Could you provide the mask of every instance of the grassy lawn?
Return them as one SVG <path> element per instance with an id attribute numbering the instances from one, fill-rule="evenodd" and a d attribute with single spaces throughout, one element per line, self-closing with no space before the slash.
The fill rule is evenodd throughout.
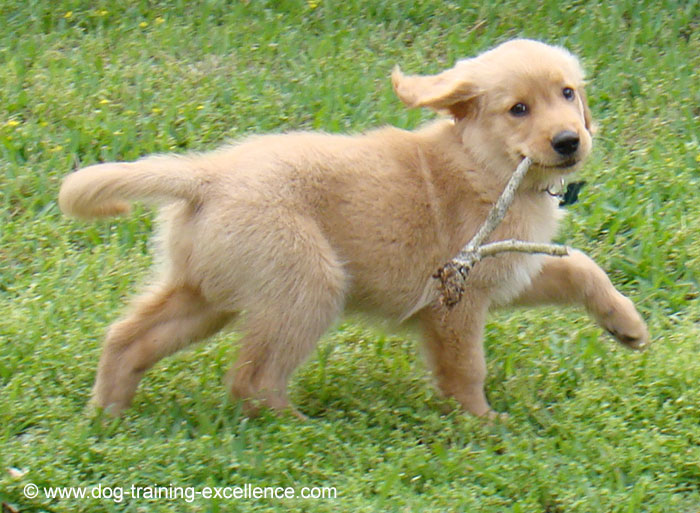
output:
<path id="1" fill-rule="evenodd" d="M 700 129 L 700 8 L 695 0 L 628 1 L 534 0 L 479 2 L 376 0 L 203 1 L 5 0 L 0 4 L 0 477 L 0 501 L 22 512 L 166 511 L 471 512 L 625 512 L 700 512 Z M 103 333 L 147 273 L 154 212 L 141 208 L 128 218 L 88 224 L 62 217 L 55 202 L 61 178 L 74 167 L 104 160 L 131 159 L 154 152 L 207 150 L 227 140 L 259 132 L 298 129 L 358 131 L 386 123 L 410 129 L 431 118 L 430 113 L 404 110 L 392 93 L 389 74 L 396 63 L 409 73 L 435 72 L 516 35 L 564 45 L 580 56 L 589 75 L 589 99 L 599 127 L 594 154 L 580 175 L 589 183 L 565 221 L 560 240 L 588 252 L 609 272 L 614 283 L 640 306 L 655 339 L 652 348 L 641 355 L 617 346 L 578 310 L 506 311 L 492 317 L 487 328 L 490 402 L 510 419 L 493 425 L 460 414 L 432 388 L 415 333 L 394 331 L 373 320 L 346 319 L 325 337 L 315 355 L 294 375 L 291 398 L 311 421 L 267 415 L 248 421 L 228 398 L 220 380 L 235 355 L 235 332 L 161 362 L 143 381 L 132 408 L 118 421 L 101 418 L 86 411 Z M 39 486 L 129 487 L 140 486 L 223 487 L 227 486 L 336 487 L 336 499 L 74 499 L 26 498 L 23 491 L 29 482 Z"/>

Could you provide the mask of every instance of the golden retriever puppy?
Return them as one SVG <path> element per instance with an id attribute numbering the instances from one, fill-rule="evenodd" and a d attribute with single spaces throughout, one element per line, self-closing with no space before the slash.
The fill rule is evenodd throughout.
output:
<path id="1" fill-rule="evenodd" d="M 422 326 L 427 352 L 440 390 L 475 416 L 493 415 L 484 393 L 485 368 L 483 336 L 486 313 L 495 306 L 560 303 L 580 305 L 625 345 L 638 349 L 650 342 L 646 326 L 630 300 L 616 290 L 602 269 L 580 251 L 563 258 L 508 253 L 479 263 L 468 277 L 467 290 L 460 304 L 448 310 L 424 298 L 423 293 L 436 270 L 456 255 L 478 229 L 518 163 L 525 155 L 534 161 L 507 215 L 490 240 L 515 239 L 547 243 L 557 233 L 558 201 L 547 191 L 579 166 L 591 150 L 591 121 L 583 86 L 583 75 L 577 60 L 563 49 L 528 40 L 512 40 L 435 76 L 406 76 L 396 69 L 392 77 L 396 94 L 408 107 L 427 107 L 451 116 L 412 132 L 390 127 L 352 136 L 302 132 L 254 137 L 209 153 L 178 156 L 155 156 L 128 163 L 109 163 L 90 166 L 66 177 L 58 200 L 64 213 L 84 219 L 126 213 L 131 200 L 155 201 L 162 205 L 160 234 L 163 265 L 155 282 L 108 331 L 94 386 L 94 403 L 115 414 L 128 406 L 145 371 L 162 358 L 211 335 L 238 318 L 243 334 L 238 360 L 230 372 L 230 390 L 253 414 L 261 404 L 277 410 L 291 408 L 286 391 L 290 376 L 346 307 L 369 311 L 400 319 L 409 314 Z"/>

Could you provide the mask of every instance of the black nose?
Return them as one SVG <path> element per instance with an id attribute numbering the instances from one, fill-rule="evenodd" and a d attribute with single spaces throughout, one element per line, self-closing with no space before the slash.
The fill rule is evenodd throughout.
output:
<path id="1" fill-rule="evenodd" d="M 553 137 L 551 144 L 555 151 L 561 155 L 566 156 L 571 156 L 577 151 L 579 144 L 579 138 L 578 134 L 572 131 L 566 130 L 561 132 L 560 132 Z"/>

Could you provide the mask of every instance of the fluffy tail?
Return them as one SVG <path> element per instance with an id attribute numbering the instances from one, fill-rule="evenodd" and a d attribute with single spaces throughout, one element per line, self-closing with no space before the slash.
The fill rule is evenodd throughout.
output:
<path id="1" fill-rule="evenodd" d="M 190 157 L 156 156 L 133 162 L 97 164 L 77 171 L 67 176 L 62 184 L 58 200 L 61 209 L 66 215 L 86 219 L 118 215 L 129 211 L 129 201 L 138 200 L 153 200 L 163 202 L 169 202 L 180 199 L 195 202 L 200 202 L 203 180 Z"/>

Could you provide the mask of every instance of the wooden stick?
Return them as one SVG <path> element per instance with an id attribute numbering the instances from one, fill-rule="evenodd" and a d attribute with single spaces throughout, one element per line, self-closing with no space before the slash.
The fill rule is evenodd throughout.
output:
<path id="1" fill-rule="evenodd" d="M 483 244 L 503 219 L 514 198 L 515 193 L 524 178 L 532 163 L 531 158 L 525 157 L 517 167 L 497 201 L 490 211 L 485 221 L 478 231 L 457 257 L 458 258 L 464 253 L 470 253 Z"/>
<path id="2" fill-rule="evenodd" d="M 520 252 L 536 254 L 546 254 L 554 256 L 567 256 L 569 249 L 567 246 L 555 244 L 537 243 L 528 242 L 510 239 L 509 240 L 499 241 L 480 246 L 476 251 L 479 260 L 485 257 L 492 256 L 502 252 Z M 452 261 L 459 261 L 457 258 Z"/>
<path id="3" fill-rule="evenodd" d="M 487 244 L 483 244 L 502 221 L 513 201 L 515 193 L 532 163 L 531 159 L 525 157 L 517 167 L 507 184 L 503 192 L 491 209 L 485 221 L 474 236 L 455 258 L 440 268 L 432 277 L 438 280 L 439 303 L 450 308 L 458 304 L 464 293 L 467 276 L 470 270 L 483 258 L 505 252 L 517 252 L 545 254 L 556 256 L 565 256 L 570 253 L 566 246 L 551 244 L 541 244 L 515 240 L 499 241 Z M 432 296 L 432 291 L 426 290 L 424 297 Z"/>
<path id="4" fill-rule="evenodd" d="M 482 258 L 493 256 L 505 252 L 518 252 L 534 254 L 546 254 L 554 256 L 567 256 L 569 252 L 569 247 L 555 244 L 534 243 L 510 239 L 480 246 L 468 253 L 461 251 L 459 257 L 449 262 L 439 269 L 432 277 L 439 281 L 438 286 L 440 304 L 450 308 L 458 304 L 464 294 L 467 275 Z"/>

